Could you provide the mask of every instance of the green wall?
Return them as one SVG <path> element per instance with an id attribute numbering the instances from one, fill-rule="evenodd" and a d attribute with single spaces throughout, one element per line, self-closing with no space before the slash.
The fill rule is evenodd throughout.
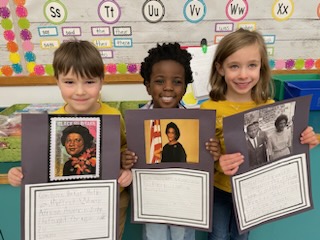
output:
<path id="1" fill-rule="evenodd" d="M 19 217 L 20 209 L 20 188 L 14 188 L 8 185 L 0 185 L 0 229 L 2 232 L 4 240 L 20 240 L 20 215 Z"/>

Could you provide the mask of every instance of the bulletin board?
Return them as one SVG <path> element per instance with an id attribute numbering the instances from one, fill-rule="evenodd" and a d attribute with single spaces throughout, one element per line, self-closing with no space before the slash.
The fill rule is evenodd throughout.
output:
<path id="1" fill-rule="evenodd" d="M 178 41 L 182 46 L 199 46 L 202 38 L 206 38 L 209 45 L 218 43 L 227 34 L 241 27 L 251 30 L 257 30 L 263 34 L 267 47 L 271 69 L 275 72 L 300 71 L 320 71 L 320 1 L 309 1 L 275 0 L 270 1 L 256 0 L 184 0 L 175 1 L 169 0 L 100 0 L 96 1 L 80 0 L 0 0 L 0 86 L 17 85 L 48 85 L 55 84 L 52 65 L 53 53 L 63 41 L 67 41 L 74 38 L 89 40 L 98 48 L 105 63 L 106 76 L 105 83 L 122 83 L 141 82 L 142 80 L 138 73 L 140 65 L 150 48 L 155 47 L 157 43 Z"/>

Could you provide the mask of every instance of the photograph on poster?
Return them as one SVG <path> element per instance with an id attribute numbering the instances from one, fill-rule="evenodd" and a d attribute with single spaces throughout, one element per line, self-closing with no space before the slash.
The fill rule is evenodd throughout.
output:
<path id="1" fill-rule="evenodd" d="M 50 154 L 49 158 L 50 164 L 49 163 L 50 181 L 73 179 L 86 179 L 99 178 L 100 154 L 100 117 L 81 118 L 73 117 L 74 118 L 60 117 L 50 117 Z"/>
<path id="2" fill-rule="evenodd" d="M 164 223 L 173 225 L 194 227 L 206 231 L 211 231 L 211 222 L 213 195 L 212 186 L 214 167 L 212 156 L 206 149 L 206 142 L 215 135 L 215 110 L 207 110 L 191 109 L 187 111 L 183 109 L 161 109 L 143 110 L 127 110 L 126 115 L 127 145 L 129 149 L 136 153 L 139 159 L 132 169 L 133 176 L 132 191 L 132 220 L 137 223 Z M 165 150 L 167 145 L 170 150 Z"/>
<path id="3" fill-rule="evenodd" d="M 310 181 L 310 171 L 309 166 L 310 162 L 308 145 L 304 145 L 300 143 L 300 134 L 308 125 L 309 108 L 311 96 L 305 96 L 278 102 L 224 118 L 224 135 L 227 154 L 239 152 L 244 155 L 244 163 L 240 165 L 238 172 L 231 177 L 232 191 L 239 233 L 245 232 L 259 225 L 306 211 L 313 208 Z M 233 124 L 236 122 L 241 124 Z"/>
<path id="4" fill-rule="evenodd" d="M 250 167 L 254 167 L 280 158 L 290 154 L 292 146 L 292 134 L 294 129 L 293 120 L 295 113 L 295 102 L 290 102 L 258 110 L 252 111 L 244 114 L 244 131 L 246 135 L 246 141 Z"/>
<path id="5" fill-rule="evenodd" d="M 146 160 L 146 164 L 151 164 L 169 162 L 199 163 L 199 120 L 193 119 L 153 119 L 144 121 L 145 127 L 145 138 Z"/>

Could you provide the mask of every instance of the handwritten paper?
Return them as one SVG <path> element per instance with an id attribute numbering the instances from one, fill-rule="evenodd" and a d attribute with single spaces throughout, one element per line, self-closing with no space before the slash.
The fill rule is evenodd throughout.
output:
<path id="1" fill-rule="evenodd" d="M 133 182 L 134 212 L 134 220 L 143 222 L 166 223 L 202 228 L 208 228 L 209 220 L 209 203 L 206 197 L 209 193 L 209 173 L 196 170 L 174 168 L 168 169 L 132 169 L 133 175 Z"/>
<path id="2" fill-rule="evenodd" d="M 94 181 L 63 182 L 46 184 L 35 184 L 25 185 L 25 240 L 42 240 L 79 239 L 89 239 L 112 240 L 116 240 L 116 215 L 117 185 L 116 180 L 98 180 Z"/>
<path id="3" fill-rule="evenodd" d="M 239 218 L 239 226 L 241 230 L 244 230 L 262 222 L 278 217 L 290 214 L 300 210 L 309 208 L 311 205 L 311 201 L 309 195 L 307 167 L 307 163 L 305 154 L 298 154 L 272 163 L 263 167 L 241 174 L 237 175 L 232 178 L 232 182 L 234 187 L 235 202 Z"/>
<path id="4" fill-rule="evenodd" d="M 217 45 L 210 45 L 212 46 L 208 46 L 206 54 L 205 52 L 204 54 L 201 47 L 188 47 L 187 50 L 192 56 L 191 64 L 191 68 L 193 72 L 193 77 L 194 81 L 192 84 L 193 92 L 195 97 L 199 100 L 203 99 L 208 98 L 210 89 L 209 82 L 210 77 L 211 73 L 212 64 Z"/>

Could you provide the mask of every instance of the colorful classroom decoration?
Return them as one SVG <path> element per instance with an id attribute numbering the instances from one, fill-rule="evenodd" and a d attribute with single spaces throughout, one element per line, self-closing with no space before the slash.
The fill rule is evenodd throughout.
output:
<path id="1" fill-rule="evenodd" d="M 275 20 L 280 21 L 284 21 L 289 19 L 292 15 L 294 11 L 294 4 L 293 0 L 275 0 L 273 5 L 272 8 L 272 15 Z"/>
<path id="2" fill-rule="evenodd" d="M 179 42 L 183 47 L 194 46 L 200 46 L 201 39 L 206 39 L 208 45 L 218 44 L 224 36 L 240 28 L 260 31 L 265 40 L 269 57 L 269 63 L 272 70 L 305 70 L 320 69 L 319 57 L 320 53 L 320 44 L 318 40 L 320 15 L 320 3 L 316 1 L 273 0 L 265 2 L 244 0 L 211 1 L 203 0 L 168 1 L 160 0 L 138 0 L 134 1 L 104 0 L 93 1 L 77 0 L 0 0 L 0 63 L 1 77 L 16 76 L 53 76 L 52 61 L 54 52 L 62 42 L 74 39 L 87 40 L 93 43 L 100 52 L 105 64 L 105 71 L 107 75 L 128 74 L 137 74 L 140 68 L 140 64 L 147 55 L 147 51 L 158 43 L 171 42 Z"/>
<path id="3" fill-rule="evenodd" d="M 243 20 L 247 15 L 249 10 L 249 6 L 247 1 L 245 0 L 229 0 L 226 6 L 226 15 L 230 21 L 238 22 L 239 21 Z"/>

